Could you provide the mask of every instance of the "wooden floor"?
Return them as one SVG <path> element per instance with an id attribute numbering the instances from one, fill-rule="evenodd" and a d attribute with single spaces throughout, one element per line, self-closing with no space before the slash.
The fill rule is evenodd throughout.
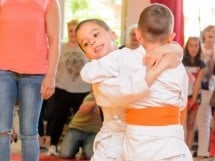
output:
<path id="1" fill-rule="evenodd" d="M 21 161 L 21 153 L 20 155 L 21 149 L 21 143 L 19 139 L 17 143 L 12 143 L 11 146 L 11 160 L 9 161 Z M 41 152 L 40 156 L 40 160 L 38 161 L 89 161 L 87 160 L 83 160 L 67 159 L 62 159 L 58 157 L 52 156 L 48 156 L 46 152 Z"/>
<path id="2" fill-rule="evenodd" d="M 81 160 L 67 159 L 63 159 L 56 157 L 50 156 L 44 155 L 46 154 L 41 154 L 40 156 L 40 160 L 38 161 L 89 161 L 87 160 Z M 11 161 L 21 161 L 21 159 L 20 154 L 12 154 L 11 159 Z"/>

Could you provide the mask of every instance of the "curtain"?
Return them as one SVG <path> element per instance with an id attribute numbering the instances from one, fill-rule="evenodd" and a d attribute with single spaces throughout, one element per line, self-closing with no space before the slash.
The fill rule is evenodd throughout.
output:
<path id="1" fill-rule="evenodd" d="M 160 3 L 165 5 L 170 8 L 173 13 L 175 20 L 174 28 L 174 32 L 176 33 L 175 41 L 176 41 L 183 46 L 184 42 L 184 25 L 183 8 L 183 0 L 151 0 L 151 3 Z"/>

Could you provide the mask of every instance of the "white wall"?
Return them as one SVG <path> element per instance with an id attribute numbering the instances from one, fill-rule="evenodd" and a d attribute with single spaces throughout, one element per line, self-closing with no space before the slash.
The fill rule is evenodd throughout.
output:
<path id="1" fill-rule="evenodd" d="M 122 18 L 122 25 L 121 29 L 122 33 L 121 35 L 126 35 L 125 32 L 126 34 L 126 29 L 131 25 L 138 22 L 138 19 L 140 14 L 144 8 L 150 4 L 150 0 L 125 0 L 123 1 Z M 125 40 L 125 36 L 122 36 L 121 42 L 123 42 Z"/>
<path id="2" fill-rule="evenodd" d="M 64 0 L 58 0 L 59 2 L 61 13 L 61 39 L 63 39 L 63 35 L 64 31 L 63 32 L 64 26 L 63 28 L 64 24 Z"/>
<path id="3" fill-rule="evenodd" d="M 137 23 L 138 19 L 139 16 L 143 9 L 150 4 L 150 0 L 129 0 L 125 0 L 125 2 L 127 1 L 127 7 L 125 8 L 127 12 L 126 19 L 126 26 L 128 26 L 134 23 Z"/>

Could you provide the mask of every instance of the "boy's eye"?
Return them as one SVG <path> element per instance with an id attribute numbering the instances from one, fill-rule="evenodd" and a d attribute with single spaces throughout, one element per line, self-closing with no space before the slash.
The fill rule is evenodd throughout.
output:
<path id="1" fill-rule="evenodd" d="M 73 33 L 75 31 L 73 30 L 69 30 L 69 33 Z"/>
<path id="2" fill-rule="evenodd" d="M 86 42 L 82 44 L 84 45 L 82 46 L 87 47 L 89 43 L 87 42 Z"/>
<path id="3" fill-rule="evenodd" d="M 96 37 L 100 34 L 97 32 L 96 34 L 95 32 L 93 36 Z"/>

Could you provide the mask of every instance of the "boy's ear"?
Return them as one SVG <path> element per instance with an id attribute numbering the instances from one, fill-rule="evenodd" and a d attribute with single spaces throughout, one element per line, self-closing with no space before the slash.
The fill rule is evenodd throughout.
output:
<path id="1" fill-rule="evenodd" d="M 139 42 L 142 43 L 142 37 L 140 32 L 138 28 L 136 28 L 135 31 L 136 37 Z"/>
<path id="2" fill-rule="evenodd" d="M 172 32 L 168 38 L 168 43 L 171 43 L 174 39 L 176 35 L 176 33 L 174 31 L 173 34 Z"/>

